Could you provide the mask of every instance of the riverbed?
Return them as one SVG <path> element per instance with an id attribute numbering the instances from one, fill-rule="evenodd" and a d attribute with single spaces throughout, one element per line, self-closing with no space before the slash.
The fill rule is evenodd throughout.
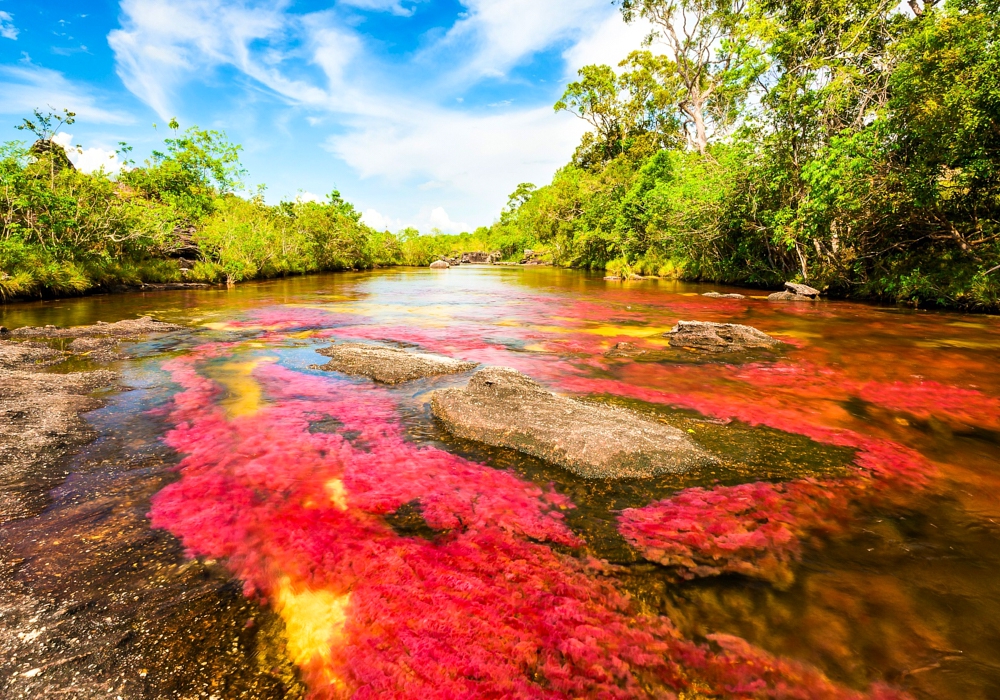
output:
<path id="1" fill-rule="evenodd" d="M 97 437 L 45 478 L 18 487 L 36 491 L 31 511 L 0 525 L 0 696 L 32 697 L 680 697 L 925 698 L 987 700 L 1000 694 L 1000 318 L 833 301 L 772 302 L 760 291 L 657 280 L 609 281 L 587 273 L 549 268 L 465 266 L 444 270 L 399 269 L 299 277 L 220 289 L 155 292 L 16 304 L 0 308 L 0 326 L 74 326 L 150 315 L 184 330 L 121 344 L 119 358 L 78 355 L 46 371 L 114 370 L 121 379 L 96 395 L 103 406 L 84 415 Z M 627 409 L 682 430 L 715 459 L 710 467 L 645 479 L 586 479 L 520 452 L 455 438 L 430 414 L 430 392 L 465 385 L 475 370 L 387 386 L 319 369 L 319 349 L 340 341 L 371 342 L 521 371 L 555 393 Z M 747 324 L 782 341 L 775 349 L 712 356 L 671 346 L 663 336 L 679 319 Z M 628 356 L 607 352 L 623 341 L 637 346 Z M 743 293 L 744 299 L 702 297 L 712 291 Z"/>

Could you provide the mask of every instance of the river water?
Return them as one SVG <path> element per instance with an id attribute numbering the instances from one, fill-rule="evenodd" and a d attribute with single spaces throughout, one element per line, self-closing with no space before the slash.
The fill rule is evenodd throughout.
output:
<path id="1" fill-rule="evenodd" d="M 104 407 L 86 416 L 101 436 L 71 461 L 43 511 L 0 528 L 8 599 L 0 599 L 0 625 L 20 640 L 20 655 L 0 664 L 9 696 L 150 697 L 711 697 L 991 699 L 1000 692 L 1000 318 L 836 302 L 771 303 L 749 291 L 653 280 L 614 283 L 586 273 L 545 268 L 463 267 L 312 276 L 211 290 L 101 296 L 6 306 L 0 313 L 2 325 L 77 325 L 150 315 L 190 330 L 123 346 L 130 358 L 113 363 L 130 390 L 106 393 Z M 519 370 L 560 394 L 627 407 L 684 430 L 718 459 L 712 468 L 648 479 L 587 481 L 526 455 L 453 438 L 430 415 L 429 393 L 465 383 L 470 373 L 386 386 L 313 368 L 326 361 L 315 350 L 340 340 L 381 342 Z M 680 319 L 750 324 L 784 341 L 776 351 L 708 357 L 668 346 L 662 334 Z M 607 357 L 608 349 L 626 340 L 646 352 L 632 357 Z M 708 289 L 748 293 L 746 300 L 703 297 Z M 88 369 L 84 359 L 53 371 Z"/>

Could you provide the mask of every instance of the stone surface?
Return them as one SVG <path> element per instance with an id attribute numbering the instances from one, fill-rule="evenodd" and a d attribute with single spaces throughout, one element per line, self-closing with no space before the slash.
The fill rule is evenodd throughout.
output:
<path id="1" fill-rule="evenodd" d="M 78 414 L 99 407 L 101 402 L 87 394 L 113 382 L 117 375 L 107 371 L 79 373 L 47 373 L 39 369 L 63 361 L 66 355 L 60 351 L 31 343 L 0 340 L 0 524 L 34 514 L 44 503 L 45 495 L 59 477 L 65 456 L 93 439 L 94 432 Z"/>
<path id="2" fill-rule="evenodd" d="M 714 353 L 733 352 L 756 348 L 769 348 L 778 345 L 780 341 L 752 327 L 738 324 L 730 324 L 694 321 L 680 321 L 670 331 L 664 334 L 672 347 L 692 348 L 703 352 Z"/>
<path id="3" fill-rule="evenodd" d="M 725 294 L 713 291 L 705 293 L 703 293 L 702 296 L 713 298 L 741 299 L 746 299 L 745 295 L 740 294 L 736 293 L 727 293 Z"/>
<path id="4" fill-rule="evenodd" d="M 378 382 L 389 384 L 396 384 L 430 376 L 458 373 L 470 370 L 476 367 L 479 363 L 462 361 L 443 356 L 421 353 L 400 349 L 361 343 L 343 343 L 320 349 L 318 353 L 331 358 L 329 362 L 323 365 L 313 365 L 313 368 L 370 378 Z"/>
<path id="5" fill-rule="evenodd" d="M 786 289 L 795 294 L 803 296 L 815 298 L 819 296 L 822 293 L 820 291 L 807 285 L 790 282 L 786 282 L 785 285 Z"/>
<path id="6" fill-rule="evenodd" d="M 438 260 L 431 263 L 430 266 L 431 269 L 448 269 L 451 265 L 449 263 L 443 260 Z"/>
<path id="7" fill-rule="evenodd" d="M 767 299 L 771 301 L 815 301 L 815 298 L 807 296 L 796 294 L 786 291 L 776 292 L 768 295 Z"/>
<path id="8" fill-rule="evenodd" d="M 675 473 L 715 463 L 714 459 L 680 430 L 648 419 L 628 409 L 584 402 L 552 394 L 532 379 L 510 368 L 490 367 L 478 371 L 464 388 L 437 390 L 431 397 L 432 412 L 457 437 L 517 450 L 554 463 L 584 478 L 644 478 L 666 473 Z"/>
<path id="9" fill-rule="evenodd" d="M 128 319 L 112 323 L 108 323 L 99 321 L 94 325 L 65 328 L 59 328 L 54 326 L 32 327 L 23 327 L 15 329 L 9 333 L 9 337 L 22 338 L 86 338 L 109 337 L 121 339 L 133 339 L 143 335 L 179 330 L 183 326 L 157 321 L 147 316 L 137 319 Z"/>
<path id="10" fill-rule="evenodd" d="M 619 342 L 604 354 L 608 357 L 633 357 L 647 354 L 647 351 L 630 342 Z"/>

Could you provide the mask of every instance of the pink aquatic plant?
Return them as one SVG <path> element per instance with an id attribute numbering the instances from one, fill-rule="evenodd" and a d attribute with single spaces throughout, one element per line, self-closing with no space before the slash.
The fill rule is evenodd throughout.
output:
<path id="1" fill-rule="evenodd" d="M 687 577 L 715 575 L 725 572 L 738 573 L 770 580 L 780 585 L 790 584 L 792 577 L 790 566 L 800 555 L 802 541 L 812 530 L 835 527 L 846 518 L 851 491 L 846 484 L 811 480 L 799 480 L 780 484 L 758 482 L 711 489 L 697 488 L 686 489 L 673 497 L 638 509 L 626 509 L 619 517 L 621 534 L 648 559 L 679 568 Z"/>
<path id="2" fill-rule="evenodd" d="M 409 443 L 396 416 L 394 402 L 385 390 L 292 371 L 273 362 L 233 357 L 236 346 L 208 345 L 164 364 L 182 390 L 174 399 L 167 442 L 184 455 L 178 480 L 153 498 L 152 523 L 176 534 L 192 555 L 223 558 L 249 593 L 273 604 L 286 621 L 290 651 L 302 668 L 313 698 L 357 697 L 674 698 L 683 690 L 735 698 L 828 698 L 832 700 L 902 697 L 876 687 L 868 695 L 838 686 L 807 666 L 769 656 L 735 638 L 720 636 L 703 645 L 681 637 L 666 617 L 640 614 L 631 600 L 613 587 L 602 563 L 572 553 L 580 542 L 560 517 L 572 504 L 561 495 L 438 449 Z M 242 390 L 238 384 L 220 385 L 208 378 L 215 367 L 230 360 L 251 368 L 247 393 L 261 392 L 262 401 L 225 404 L 226 394 Z M 419 537 L 393 528 L 389 515 L 405 504 L 415 508 L 437 536 Z"/>

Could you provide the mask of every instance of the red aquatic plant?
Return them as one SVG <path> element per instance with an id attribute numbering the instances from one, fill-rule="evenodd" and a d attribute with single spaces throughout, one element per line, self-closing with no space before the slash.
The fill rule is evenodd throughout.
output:
<path id="1" fill-rule="evenodd" d="M 216 362 L 225 361 L 233 346 L 211 344 L 165 364 L 182 391 L 176 395 L 169 416 L 176 426 L 165 439 L 183 455 L 179 479 L 153 498 L 152 523 L 178 535 L 191 554 L 224 559 L 249 593 L 273 603 L 286 619 L 290 645 L 315 698 L 351 696 L 362 697 L 670 698 L 685 690 L 736 698 L 822 698 L 855 700 L 866 696 L 833 684 L 815 669 L 767 655 L 734 638 L 718 637 L 708 646 L 683 639 L 665 617 L 639 614 L 630 599 L 613 588 L 601 563 L 571 553 L 580 540 L 563 524 L 562 511 L 572 505 L 566 498 L 502 472 L 406 439 L 390 395 L 379 388 L 294 372 L 270 361 L 256 366 L 251 375 L 266 401 L 232 415 L 221 401 L 227 389 L 207 378 Z M 416 537 L 387 517 L 405 504 L 418 511 L 435 536 Z M 890 698 L 877 688 L 870 697 Z"/>
<path id="2" fill-rule="evenodd" d="M 640 509 L 626 509 L 619 517 L 621 534 L 648 559 L 679 568 L 688 577 L 712 575 L 728 572 L 764 578 L 779 584 L 789 584 L 792 577 L 790 566 L 800 555 L 802 540 L 812 531 L 835 526 L 847 516 L 851 490 L 847 484 L 812 480 L 800 480 L 781 484 L 759 482 L 711 489 L 695 488 L 684 490 L 671 498 Z"/>

